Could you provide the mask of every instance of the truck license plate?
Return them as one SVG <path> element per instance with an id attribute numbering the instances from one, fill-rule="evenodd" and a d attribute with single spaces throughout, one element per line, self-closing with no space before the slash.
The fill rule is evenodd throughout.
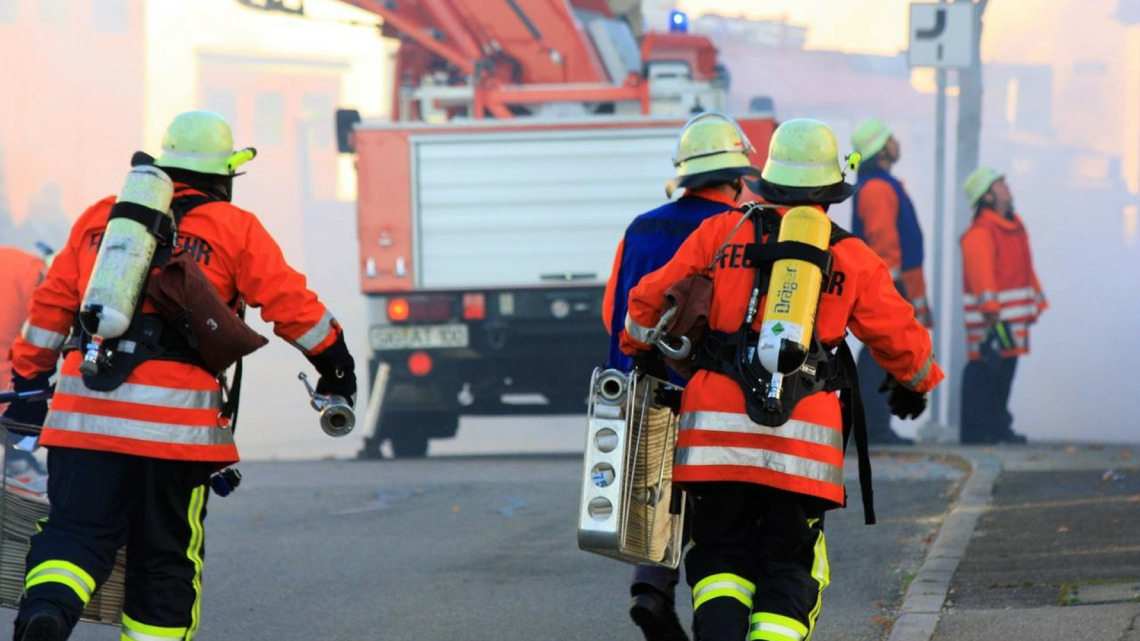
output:
<path id="1" fill-rule="evenodd" d="M 465 324 L 444 324 L 446 325 L 394 327 L 375 327 L 371 329 L 370 336 L 371 348 L 378 350 L 417 349 L 426 348 L 456 348 L 467 347 L 469 343 L 468 328 Z"/>

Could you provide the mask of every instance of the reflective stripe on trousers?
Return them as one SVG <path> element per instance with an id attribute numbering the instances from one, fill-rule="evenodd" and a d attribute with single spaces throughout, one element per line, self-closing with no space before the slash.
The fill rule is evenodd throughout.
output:
<path id="1" fill-rule="evenodd" d="M 96 589 L 95 580 L 90 574 L 75 564 L 61 560 L 49 560 L 39 564 L 27 572 L 24 587 L 26 591 L 35 586 L 47 583 L 56 583 L 64 585 L 72 589 L 82 602 L 85 607 Z"/>
<path id="2" fill-rule="evenodd" d="M 717 598 L 731 598 L 737 600 L 748 608 L 752 608 L 756 586 L 751 582 L 738 575 L 730 573 L 721 573 L 706 577 L 696 584 L 693 589 L 693 605 L 694 611 L 709 600 Z"/>
<path id="3" fill-rule="evenodd" d="M 820 529 L 813 550 L 812 578 L 816 581 L 819 587 L 815 604 L 809 613 L 807 624 L 786 616 L 767 612 L 757 612 L 752 615 L 749 636 L 749 641 L 803 641 L 810 637 L 818 619 L 822 604 L 822 593 L 830 583 L 830 568 L 824 532 Z M 819 518 L 808 519 L 809 526 L 814 527 L 818 524 Z"/>

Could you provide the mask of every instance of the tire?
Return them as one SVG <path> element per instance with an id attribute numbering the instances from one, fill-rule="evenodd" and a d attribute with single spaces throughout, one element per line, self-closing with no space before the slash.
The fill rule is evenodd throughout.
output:
<path id="1" fill-rule="evenodd" d="M 420 432 L 409 431 L 390 436 L 389 439 L 392 447 L 394 458 L 424 458 L 427 454 L 429 440 L 427 436 Z"/>

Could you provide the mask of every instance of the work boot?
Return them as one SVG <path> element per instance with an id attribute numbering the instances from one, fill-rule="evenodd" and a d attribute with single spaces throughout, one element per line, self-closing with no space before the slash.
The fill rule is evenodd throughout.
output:
<path id="1" fill-rule="evenodd" d="M 630 616 L 635 623 L 642 631 L 646 641 L 688 641 L 688 637 L 676 614 L 673 602 L 655 589 L 647 588 L 633 596 L 630 607 Z"/>
<path id="2" fill-rule="evenodd" d="M 66 625 L 60 615 L 50 610 L 42 610 L 30 614 L 22 630 L 17 633 L 17 641 L 63 641 L 67 638 Z"/>

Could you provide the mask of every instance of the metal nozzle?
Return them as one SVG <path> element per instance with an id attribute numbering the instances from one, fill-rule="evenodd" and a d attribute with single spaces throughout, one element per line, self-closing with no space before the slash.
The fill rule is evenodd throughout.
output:
<path id="1" fill-rule="evenodd" d="M 778 372 L 773 374 L 763 404 L 764 410 L 778 413 L 782 411 L 782 404 L 781 400 L 782 394 L 782 380 L 784 375 Z"/>
<path id="2" fill-rule="evenodd" d="M 343 437 L 352 431 L 355 425 L 355 414 L 353 409 L 345 398 L 337 395 L 326 395 L 318 394 L 312 386 L 304 373 L 300 372 L 298 376 L 305 386 L 310 396 L 310 406 L 319 413 L 320 426 L 325 433 L 333 437 Z"/>

